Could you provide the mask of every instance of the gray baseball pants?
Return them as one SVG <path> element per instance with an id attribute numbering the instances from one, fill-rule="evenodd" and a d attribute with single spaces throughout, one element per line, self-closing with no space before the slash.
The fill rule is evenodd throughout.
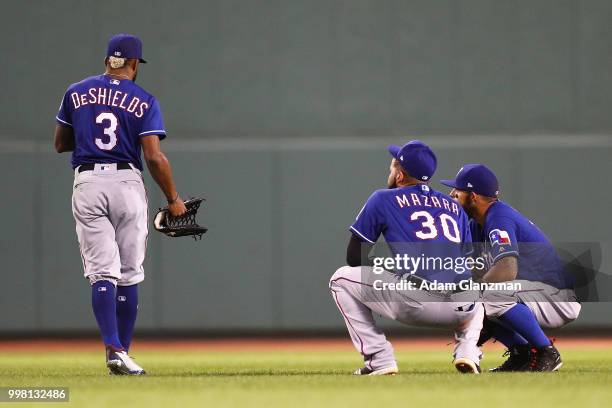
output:
<path id="1" fill-rule="evenodd" d="M 84 275 L 92 284 L 101 280 L 108 280 L 120 286 L 131 286 L 144 280 L 143 263 L 146 251 L 148 210 L 146 194 L 141 173 L 137 168 L 118 170 L 115 164 L 96 164 L 94 171 L 75 172 L 72 200 L 72 208 L 84 270 Z"/>
<path id="2" fill-rule="evenodd" d="M 484 291 L 483 296 L 484 307 L 487 317 L 495 319 L 503 314 L 519 302 L 524 303 L 534 314 L 539 324 L 544 328 L 559 328 L 575 320 L 578 316 L 582 306 L 576 300 L 575 292 L 571 289 L 559 289 L 541 282 L 522 280 L 515 280 L 514 283 L 520 283 L 522 289 L 515 291 Z"/>
<path id="3" fill-rule="evenodd" d="M 377 327 L 373 317 L 373 312 L 402 323 L 409 325 L 452 328 L 455 332 L 454 358 L 467 358 L 479 364 L 482 354 L 477 345 L 483 322 L 484 311 L 481 303 L 471 291 L 465 299 L 461 294 L 451 295 L 433 292 L 406 290 L 376 290 L 373 281 L 378 280 L 388 283 L 396 283 L 400 281 L 400 276 L 390 272 L 374 274 L 371 267 L 364 266 L 358 267 L 343 266 L 334 273 L 330 280 L 329 286 L 334 300 L 344 319 L 354 346 L 362 354 L 366 367 L 374 370 L 397 365 L 392 346 L 382 331 Z"/>

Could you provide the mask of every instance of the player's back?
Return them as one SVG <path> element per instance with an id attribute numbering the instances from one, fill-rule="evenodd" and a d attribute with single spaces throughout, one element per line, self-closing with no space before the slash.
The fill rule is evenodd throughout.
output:
<path id="1" fill-rule="evenodd" d="M 379 234 L 383 235 L 394 255 L 425 258 L 432 258 L 431 268 L 416 273 L 422 277 L 443 282 L 456 281 L 465 278 L 443 267 L 435 260 L 448 258 L 457 259 L 464 257 L 468 250 L 471 240 L 468 218 L 462 208 L 450 197 L 423 184 L 391 189 L 378 190 L 370 197 L 351 228 L 352 231 L 367 241 L 375 242 Z"/>
<path id="2" fill-rule="evenodd" d="M 162 116 L 157 102 L 154 97 L 130 80 L 108 75 L 97 75 L 85 79 L 70 86 L 65 94 L 57 117 L 58 121 L 73 127 L 75 138 L 75 149 L 72 156 L 72 167 L 92 163 L 113 163 L 128 162 L 142 170 L 140 137 L 156 134 L 163 138 L 165 134 Z"/>

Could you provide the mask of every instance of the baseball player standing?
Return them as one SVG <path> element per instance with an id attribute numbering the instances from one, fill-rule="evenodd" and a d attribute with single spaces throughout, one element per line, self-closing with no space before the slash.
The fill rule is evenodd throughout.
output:
<path id="1" fill-rule="evenodd" d="M 347 250 L 347 266 L 340 267 L 331 277 L 329 285 L 333 298 L 345 322 L 354 346 L 363 355 L 365 366 L 355 371 L 354 375 L 384 375 L 397 373 L 398 369 L 392 346 L 374 321 L 372 312 L 409 325 L 450 327 L 455 329 L 455 366 L 461 373 L 480 373 L 479 363 L 482 354 L 477 346 L 483 318 L 483 305 L 473 299 L 463 300 L 460 294 L 431 290 L 395 290 L 409 283 L 437 282 L 454 284 L 462 278 L 456 270 L 445 270 L 440 266 L 431 270 L 377 271 L 361 256 L 370 250 L 382 234 L 393 255 L 419 261 L 429 256 L 433 259 L 465 259 L 467 252 L 464 243 L 472 243 L 467 215 L 451 197 L 433 190 L 427 184 L 436 169 L 437 161 L 434 152 L 421 141 L 412 141 L 402 146 L 389 146 L 392 157 L 387 185 L 388 189 L 377 190 L 369 198 L 350 228 L 352 233 Z"/>
<path id="2" fill-rule="evenodd" d="M 537 226 L 514 208 L 498 199 L 499 188 L 496 176 L 489 168 L 481 164 L 467 164 L 460 169 L 454 180 L 441 180 L 442 184 L 453 188 L 451 195 L 460 203 L 471 218 L 472 237 L 487 263 L 479 277 L 480 282 L 488 283 L 513 281 L 520 285 L 520 289 L 511 291 L 483 291 L 483 299 L 487 319 L 480 344 L 492 336 L 508 348 L 509 359 L 491 372 L 515 371 L 555 371 L 561 367 L 562 361 L 558 351 L 540 327 L 557 328 L 573 321 L 577 318 L 581 308 L 573 289 L 573 278 L 567 274 L 559 257 L 551 242 Z"/>
<path id="3" fill-rule="evenodd" d="M 93 310 L 106 350 L 106 362 L 111 374 L 138 375 L 146 373 L 128 354 L 138 309 L 138 284 L 144 279 L 143 262 L 145 257 L 148 228 L 147 199 L 142 177 L 141 148 L 152 176 L 167 198 L 171 215 L 178 216 L 186 212 L 185 206 L 175 187 L 169 162 L 160 149 L 160 140 L 167 137 L 159 104 L 155 98 L 135 83 L 140 63 L 144 63 L 141 40 L 130 34 L 117 34 L 110 39 L 105 60 L 105 72 L 70 85 L 64 95 L 56 120 L 54 143 L 57 153 L 72 151 L 72 165 L 74 172 L 72 208 L 85 276 L 91 284 Z"/>

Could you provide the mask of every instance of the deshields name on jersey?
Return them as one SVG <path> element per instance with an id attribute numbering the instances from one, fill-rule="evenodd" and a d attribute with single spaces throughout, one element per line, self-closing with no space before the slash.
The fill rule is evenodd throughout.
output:
<path id="1" fill-rule="evenodd" d="M 136 117 L 141 118 L 149 107 L 148 103 L 135 96 L 131 96 L 127 93 L 117 90 L 101 87 L 91 87 L 84 93 L 73 92 L 69 95 L 75 111 L 82 106 L 90 104 L 104 105 L 113 107 L 117 107 L 135 115 Z"/>

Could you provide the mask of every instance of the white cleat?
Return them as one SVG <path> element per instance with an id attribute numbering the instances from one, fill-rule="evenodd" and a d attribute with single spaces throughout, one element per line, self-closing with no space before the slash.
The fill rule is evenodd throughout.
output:
<path id="1" fill-rule="evenodd" d="M 369 368 L 365 367 L 356 370 L 353 374 L 354 375 L 366 375 L 370 376 L 387 375 L 394 375 L 398 373 L 399 371 L 397 366 L 391 366 L 389 367 L 373 370 Z"/>
<path id="2" fill-rule="evenodd" d="M 469 359 L 465 358 L 457 358 L 453 363 L 458 371 L 464 374 L 480 374 L 481 372 L 480 366 L 473 361 Z"/>
<path id="3" fill-rule="evenodd" d="M 109 374 L 114 375 L 142 375 L 146 374 L 145 370 L 137 364 L 134 361 L 125 351 L 114 351 L 107 347 L 107 355 L 106 364 L 110 371 Z"/>

